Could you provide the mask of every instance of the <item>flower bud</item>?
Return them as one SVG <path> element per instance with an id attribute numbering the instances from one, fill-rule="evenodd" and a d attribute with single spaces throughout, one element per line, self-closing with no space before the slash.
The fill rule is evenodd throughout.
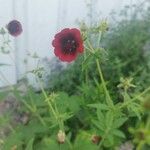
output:
<path id="1" fill-rule="evenodd" d="M 9 22 L 6 26 L 7 30 L 8 30 L 9 34 L 15 37 L 19 36 L 22 32 L 23 31 L 22 26 L 20 22 L 16 20 L 13 20 Z"/>
<path id="2" fill-rule="evenodd" d="M 10 149 L 13 150 L 17 150 L 17 145 L 15 145 Z"/>
<path id="3" fill-rule="evenodd" d="M 120 84 L 116 87 L 120 88 L 124 88 L 122 89 L 127 90 L 132 87 L 133 88 L 137 87 L 133 84 L 132 85 L 133 78 L 129 77 L 130 78 L 122 78 L 121 76 L 120 80 Z"/>
<path id="4" fill-rule="evenodd" d="M 104 32 L 108 31 L 109 27 L 108 26 L 108 22 L 106 20 L 102 20 L 98 28 L 99 28 L 99 31 Z"/>
<path id="5" fill-rule="evenodd" d="M 97 135 L 92 135 L 91 140 L 94 144 L 99 144 L 99 143 L 101 139 L 101 137 Z"/>
<path id="6" fill-rule="evenodd" d="M 82 32 L 86 32 L 87 31 L 87 27 L 85 23 L 83 21 L 80 26 L 81 33 Z"/>
<path id="7" fill-rule="evenodd" d="M 65 137 L 66 137 L 65 133 L 61 130 L 60 129 L 57 135 L 57 140 L 59 144 L 63 144 L 65 141 Z"/>

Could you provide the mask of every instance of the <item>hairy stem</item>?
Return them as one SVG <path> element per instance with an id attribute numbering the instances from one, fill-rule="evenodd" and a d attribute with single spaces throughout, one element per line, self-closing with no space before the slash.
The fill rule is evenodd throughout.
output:
<path id="1" fill-rule="evenodd" d="M 123 108 L 129 105 L 133 102 L 138 99 L 149 91 L 150 91 L 150 87 L 149 87 L 146 89 L 141 93 L 135 97 L 133 98 L 129 101 L 124 102 L 120 107 L 121 108 Z"/>
<path id="2" fill-rule="evenodd" d="M 62 130 L 64 130 L 64 124 L 62 119 L 60 119 L 60 117 L 58 116 L 60 116 L 59 112 L 57 113 L 53 107 L 51 101 L 51 100 L 47 95 L 40 80 L 37 76 L 37 79 L 38 81 L 42 92 L 49 107 L 52 113 L 59 125 L 59 128 Z"/>
<path id="3" fill-rule="evenodd" d="M 102 84 L 106 97 L 106 102 L 108 105 L 109 106 L 113 108 L 114 106 L 113 102 L 111 98 L 108 90 L 106 86 L 106 85 L 102 72 L 99 61 L 100 60 L 96 59 L 96 62 L 99 74 Z"/>

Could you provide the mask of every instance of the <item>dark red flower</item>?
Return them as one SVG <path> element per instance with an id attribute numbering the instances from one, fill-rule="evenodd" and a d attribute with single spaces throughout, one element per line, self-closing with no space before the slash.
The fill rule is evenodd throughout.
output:
<path id="1" fill-rule="evenodd" d="M 16 20 L 11 20 L 13 21 L 10 21 L 6 27 L 10 35 L 14 36 L 15 37 L 16 37 L 22 33 L 22 26 L 20 22 Z"/>
<path id="2" fill-rule="evenodd" d="M 64 29 L 60 32 L 55 35 L 55 39 L 53 40 L 52 44 L 54 48 L 54 52 L 57 57 L 62 61 L 70 62 L 76 59 L 78 53 L 82 53 L 84 50 L 83 42 L 81 36 L 80 31 L 78 29 L 74 28 L 72 29 L 66 28 Z"/>

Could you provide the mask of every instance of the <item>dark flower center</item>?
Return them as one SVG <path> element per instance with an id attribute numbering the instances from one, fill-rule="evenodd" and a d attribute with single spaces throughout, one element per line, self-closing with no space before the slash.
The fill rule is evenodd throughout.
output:
<path id="1" fill-rule="evenodd" d="M 76 52 L 77 44 L 77 43 L 73 37 L 68 37 L 63 39 L 62 40 L 62 52 L 65 54 L 74 54 Z"/>
<path id="2" fill-rule="evenodd" d="M 11 34 L 14 34 L 19 31 L 19 25 L 16 23 L 13 22 L 8 25 L 8 29 Z"/>

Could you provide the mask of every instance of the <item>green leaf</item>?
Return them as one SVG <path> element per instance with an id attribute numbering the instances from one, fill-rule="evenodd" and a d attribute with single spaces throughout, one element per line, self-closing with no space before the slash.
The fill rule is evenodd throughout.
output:
<path id="1" fill-rule="evenodd" d="M 88 104 L 87 106 L 92 108 L 96 108 L 102 110 L 109 110 L 109 108 L 106 104 L 102 104 L 99 103 L 95 104 Z"/>
<path id="2" fill-rule="evenodd" d="M 33 146 L 34 138 L 30 139 L 25 150 L 33 150 Z"/>
<path id="3" fill-rule="evenodd" d="M 97 115 L 98 119 L 100 122 L 104 122 L 104 117 L 105 119 L 104 115 L 100 109 L 97 109 Z"/>
<path id="4" fill-rule="evenodd" d="M 21 136 L 21 137 L 23 140 L 27 140 L 27 142 L 29 138 L 30 140 L 32 136 L 33 137 L 38 134 L 45 134 L 49 132 L 49 128 L 45 126 L 42 125 L 39 121 L 32 119 L 28 124 L 27 126 L 22 126 L 18 127 L 17 132 L 20 132 Z"/>
<path id="5" fill-rule="evenodd" d="M 113 145 L 114 141 L 113 135 L 108 135 L 107 139 L 109 143 L 109 145 Z"/>
<path id="6" fill-rule="evenodd" d="M 92 144 L 91 137 L 91 135 L 86 132 L 82 132 L 80 133 L 79 133 L 75 141 L 75 143 L 73 149 L 76 150 L 98 150 L 97 144 L 96 146 L 93 142 Z"/>
<path id="7" fill-rule="evenodd" d="M 113 112 L 112 111 L 108 111 L 106 114 L 106 118 L 105 123 L 106 127 L 110 128 L 111 126 L 112 128 L 113 118 Z"/>
<path id="8" fill-rule="evenodd" d="M 124 99 L 124 101 L 130 101 L 131 99 L 131 98 L 127 92 L 126 91 L 123 95 Z"/>
<path id="9" fill-rule="evenodd" d="M 82 64 L 82 71 L 86 70 L 89 66 L 89 62 L 90 63 L 93 56 L 91 53 L 85 58 L 85 59 Z"/>
<path id="10" fill-rule="evenodd" d="M 128 109 L 130 113 L 131 116 L 136 116 L 140 119 L 139 120 L 141 119 L 142 107 L 140 104 L 133 102 L 129 105 L 128 104 Z"/>
<path id="11" fill-rule="evenodd" d="M 76 96 L 72 96 L 68 98 L 68 108 L 71 112 L 76 113 L 80 110 L 80 106 L 81 102 L 79 101 L 80 99 L 80 97 Z"/>
<path id="12" fill-rule="evenodd" d="M 5 138 L 4 143 L 2 149 L 5 150 L 11 150 L 13 146 L 14 147 L 17 147 L 18 149 L 22 146 L 21 133 L 16 132 L 11 134 Z"/>
<path id="13" fill-rule="evenodd" d="M 104 126 L 103 122 L 99 121 L 101 122 L 94 120 L 92 120 L 92 123 L 98 128 L 103 131 L 105 131 L 105 124 Z"/>
<path id="14" fill-rule="evenodd" d="M 127 120 L 129 118 L 123 117 L 116 119 L 113 124 L 113 128 L 118 128 L 124 124 Z"/>
<path id="15" fill-rule="evenodd" d="M 104 146 L 107 147 L 112 147 L 112 146 L 114 143 L 114 137 L 111 133 L 110 135 L 108 135 L 106 139 L 104 141 Z"/>
<path id="16" fill-rule="evenodd" d="M 121 138 L 125 138 L 125 134 L 121 131 L 117 129 L 114 129 L 112 132 L 112 134 L 116 136 Z"/>
<path id="17" fill-rule="evenodd" d="M 36 144 L 34 148 L 36 150 L 69 150 L 69 147 L 67 142 L 66 142 L 63 144 L 58 144 L 57 140 L 53 140 L 57 137 L 51 136 L 53 137 L 47 137 L 42 139 L 42 141 Z"/>

